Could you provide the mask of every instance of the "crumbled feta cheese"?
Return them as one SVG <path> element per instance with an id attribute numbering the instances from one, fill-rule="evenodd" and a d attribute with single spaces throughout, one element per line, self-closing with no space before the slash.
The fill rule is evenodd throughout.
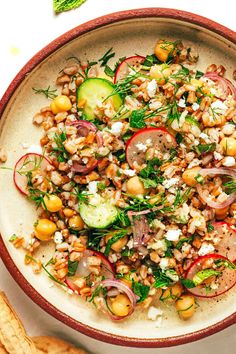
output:
<path id="1" fill-rule="evenodd" d="M 178 241 L 181 233 L 181 230 L 179 229 L 170 229 L 172 230 L 168 230 L 165 237 L 166 237 L 167 240 L 172 241 Z"/>
<path id="2" fill-rule="evenodd" d="M 223 166 L 230 167 L 235 166 L 235 158 L 231 156 L 226 156 L 223 161 L 222 164 Z"/>
<path id="3" fill-rule="evenodd" d="M 215 248 L 214 247 L 211 243 L 205 242 L 203 242 L 200 249 L 199 248 L 198 255 L 201 256 L 205 256 L 203 255 L 209 254 L 213 252 L 214 252 Z"/>
<path id="4" fill-rule="evenodd" d="M 152 98 L 154 97 L 157 89 L 157 83 L 155 79 L 152 80 L 152 81 L 148 83 L 147 88 L 147 92 L 149 97 Z"/>
<path id="5" fill-rule="evenodd" d="M 186 106 L 186 104 L 185 99 L 183 99 L 181 98 L 178 103 L 178 106 L 182 108 L 185 108 Z"/>
<path id="6" fill-rule="evenodd" d="M 161 258 L 159 265 L 162 270 L 166 270 L 169 266 L 169 262 L 168 258 Z"/>
<path id="7" fill-rule="evenodd" d="M 163 311 L 162 310 L 157 308 L 153 306 L 150 306 L 148 310 L 147 315 L 148 319 L 153 320 L 151 321 L 155 321 L 158 319 L 156 318 L 163 315 Z"/>
<path id="8" fill-rule="evenodd" d="M 138 143 L 137 145 L 136 143 L 136 146 L 140 152 L 141 151 L 146 152 L 147 148 L 147 146 L 146 145 L 142 143 Z"/>
<path id="9" fill-rule="evenodd" d="M 27 149 L 27 153 L 31 153 L 42 154 L 42 147 L 39 145 L 33 144 Z"/>
<path id="10" fill-rule="evenodd" d="M 149 105 L 150 110 L 155 110 L 159 109 L 162 105 L 162 103 L 156 100 L 151 100 L 149 104 Z"/>
<path id="11" fill-rule="evenodd" d="M 123 127 L 123 123 L 121 122 L 116 122 L 112 124 L 110 131 L 113 135 L 119 136 L 121 133 Z"/>
<path id="12" fill-rule="evenodd" d="M 183 123 L 184 124 L 186 116 L 188 115 L 188 111 L 186 110 L 184 110 L 181 114 L 179 118 L 179 127 L 182 127 Z"/>
<path id="13" fill-rule="evenodd" d="M 196 103 L 193 103 L 192 107 L 193 111 L 197 111 L 199 108 L 200 107 L 198 103 L 194 102 Z"/>
<path id="14" fill-rule="evenodd" d="M 221 100 L 218 100 L 214 101 L 211 105 L 211 109 L 215 110 L 216 113 L 224 113 L 226 111 L 227 107 Z"/>
<path id="15" fill-rule="evenodd" d="M 57 244 L 61 244 L 63 241 L 63 236 L 61 232 L 57 231 L 56 231 L 54 235 L 54 242 Z"/>
<path id="16" fill-rule="evenodd" d="M 125 169 L 127 170 L 122 170 L 123 174 L 125 174 L 127 176 L 131 177 L 135 176 L 136 172 L 135 171 L 130 169 Z"/>
<path id="17" fill-rule="evenodd" d="M 214 159 L 219 161 L 220 160 L 224 157 L 219 153 L 215 151 L 213 152 L 214 158 Z"/>
<path id="18" fill-rule="evenodd" d="M 218 288 L 219 285 L 214 282 L 210 284 L 210 288 L 213 290 L 219 289 Z"/>
<path id="19" fill-rule="evenodd" d="M 160 315 L 155 322 L 155 326 L 156 328 L 160 328 L 162 324 L 163 320 L 163 319 Z"/>
<path id="20" fill-rule="evenodd" d="M 170 278 L 172 281 L 177 282 L 179 281 L 179 277 L 175 272 L 174 270 L 174 272 L 171 270 L 167 270 L 166 272 L 166 276 Z"/>
<path id="21" fill-rule="evenodd" d="M 196 158 L 192 160 L 188 166 L 189 169 L 196 166 L 199 166 L 201 162 L 199 159 Z"/>
<path id="22" fill-rule="evenodd" d="M 98 190 L 97 186 L 98 182 L 99 181 L 91 181 L 93 182 L 89 182 L 88 185 L 88 192 L 91 194 L 96 194 Z"/>
<path id="23" fill-rule="evenodd" d="M 199 136 L 199 138 L 201 138 L 206 141 L 207 140 L 209 139 L 209 136 L 206 134 L 202 132 Z"/>
<path id="24" fill-rule="evenodd" d="M 130 239 L 127 244 L 127 246 L 129 249 L 133 249 L 134 245 L 134 243 L 133 239 Z"/>
<path id="25" fill-rule="evenodd" d="M 163 184 L 164 188 L 168 189 L 171 188 L 171 187 L 179 182 L 179 178 L 171 178 L 171 179 L 163 181 L 162 186 Z"/>

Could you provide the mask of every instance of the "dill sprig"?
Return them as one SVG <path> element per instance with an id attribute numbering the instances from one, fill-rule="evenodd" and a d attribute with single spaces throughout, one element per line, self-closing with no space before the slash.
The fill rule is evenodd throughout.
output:
<path id="1" fill-rule="evenodd" d="M 115 56 L 115 52 L 112 52 L 113 48 L 110 48 L 99 60 L 98 58 L 98 62 L 102 63 L 100 65 L 101 67 L 106 66 L 108 62 L 111 58 Z"/>
<path id="2" fill-rule="evenodd" d="M 225 188 L 226 195 L 227 194 L 229 194 L 236 193 L 236 179 L 233 179 L 229 181 L 224 183 L 223 185 Z"/>
<path id="3" fill-rule="evenodd" d="M 45 89 L 37 88 L 32 88 L 32 89 L 35 93 L 36 94 L 44 94 L 46 98 L 53 99 L 56 97 L 57 97 L 57 89 L 51 89 L 49 84 L 49 86 Z"/>
<path id="4" fill-rule="evenodd" d="M 178 189 L 176 194 L 175 199 L 173 204 L 174 208 L 175 209 L 180 206 L 187 201 L 192 190 L 192 188 L 191 187 L 187 188 L 184 192 L 184 193 L 181 194 L 181 193 L 180 189 Z"/>
<path id="5" fill-rule="evenodd" d="M 57 158 L 58 162 L 64 162 L 71 157 L 69 153 L 65 148 L 63 143 L 66 141 L 67 137 L 66 138 L 66 133 L 63 131 L 59 132 L 61 133 L 55 133 L 54 136 L 53 140 L 56 145 L 56 147 L 53 147 L 52 150 L 51 155 L 55 155 Z"/>

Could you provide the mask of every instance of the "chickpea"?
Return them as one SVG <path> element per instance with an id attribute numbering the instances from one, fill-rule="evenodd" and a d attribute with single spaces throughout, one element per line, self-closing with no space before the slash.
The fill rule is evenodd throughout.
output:
<path id="1" fill-rule="evenodd" d="M 231 204 L 230 209 L 230 215 L 232 216 L 236 215 L 236 203 L 232 203 L 234 204 Z"/>
<path id="2" fill-rule="evenodd" d="M 158 59 L 162 62 L 166 62 L 170 54 L 174 52 L 174 43 L 168 42 L 161 40 L 159 40 L 156 45 L 154 51 L 155 54 Z"/>
<path id="3" fill-rule="evenodd" d="M 35 234 L 38 239 L 42 241 L 46 241 L 50 240 L 52 236 L 55 232 L 57 228 L 56 224 L 53 222 L 47 219 L 39 219 L 36 225 L 35 226 Z"/>
<path id="4" fill-rule="evenodd" d="M 181 295 L 181 297 L 176 301 L 175 306 L 178 313 L 181 318 L 185 320 L 189 319 L 194 314 L 195 308 L 195 300 L 194 296 L 187 294 L 183 294 L 185 295 Z"/>
<path id="5" fill-rule="evenodd" d="M 201 167 L 197 166 L 190 169 L 186 169 L 182 175 L 182 178 L 184 182 L 185 183 L 189 186 L 194 186 L 198 183 L 195 178 L 199 173 L 199 172 L 201 169 Z"/>
<path id="6" fill-rule="evenodd" d="M 161 295 L 160 299 L 165 301 L 172 302 L 180 298 L 181 295 L 183 291 L 183 288 L 181 284 L 179 283 L 177 283 L 163 291 L 163 293 Z"/>
<path id="7" fill-rule="evenodd" d="M 221 140 L 220 145 L 222 148 L 224 153 L 229 156 L 236 156 L 236 139 L 235 139 L 231 137 L 225 137 Z"/>
<path id="8" fill-rule="evenodd" d="M 58 196 L 54 195 L 45 195 L 43 199 L 44 203 L 43 205 L 45 209 L 46 209 L 51 212 L 59 212 L 57 211 L 61 210 L 63 203 L 62 205 L 62 201 Z"/>
<path id="9" fill-rule="evenodd" d="M 165 64 L 161 64 L 163 65 L 155 65 L 151 67 L 150 72 L 150 77 L 157 80 L 157 82 L 159 85 L 163 85 L 166 83 L 166 79 L 171 75 L 171 69 Z"/>
<path id="10" fill-rule="evenodd" d="M 72 216 L 69 220 L 69 227 L 73 229 L 77 230 L 81 231 L 80 230 L 84 229 L 84 225 L 85 225 L 83 220 L 80 215 L 74 215 L 76 216 Z"/>
<path id="11" fill-rule="evenodd" d="M 113 299 L 111 299 L 111 309 L 113 313 L 117 316 L 127 316 L 129 312 L 131 305 L 131 303 L 127 296 L 123 294 L 119 294 Z"/>
<path id="12" fill-rule="evenodd" d="M 72 104 L 68 96 L 63 95 L 59 95 L 53 100 L 50 106 L 51 109 L 54 114 L 56 114 L 60 112 L 65 112 L 71 109 L 72 108 Z"/>
<path id="13" fill-rule="evenodd" d="M 128 241 L 128 237 L 126 234 L 125 236 L 121 238 L 112 244 L 111 249 L 115 251 L 116 252 L 120 252 L 127 243 Z M 115 235 L 113 234 L 108 234 L 105 239 L 106 243 Z"/>
<path id="14" fill-rule="evenodd" d="M 69 218 L 73 216 L 74 214 L 75 216 L 75 211 L 69 208 L 65 208 L 64 210 L 63 208 L 63 213 L 65 216 L 65 217 Z"/>
<path id="15" fill-rule="evenodd" d="M 215 216 L 217 220 L 223 220 L 225 219 L 227 215 L 229 210 L 229 206 L 224 207 L 226 208 L 216 209 L 215 210 Z"/>
<path id="16" fill-rule="evenodd" d="M 127 181 L 127 194 L 134 195 L 136 196 L 145 194 L 146 191 L 144 187 L 143 183 L 139 178 L 138 176 L 135 176 L 131 178 Z"/>

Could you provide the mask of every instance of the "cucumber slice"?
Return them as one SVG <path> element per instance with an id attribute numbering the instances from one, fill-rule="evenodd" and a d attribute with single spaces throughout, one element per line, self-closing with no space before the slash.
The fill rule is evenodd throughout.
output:
<path id="1" fill-rule="evenodd" d="M 89 204 L 81 203 L 79 207 L 79 209 L 80 215 L 88 227 L 102 229 L 100 228 L 105 228 L 114 223 L 116 219 L 118 214 L 118 210 L 115 206 L 111 204 L 111 202 L 104 199 L 101 199 L 101 201 L 98 205 L 94 206 Z"/>
<path id="2" fill-rule="evenodd" d="M 84 99 L 87 100 L 83 108 L 83 112 L 88 120 L 92 120 L 96 118 L 95 117 L 94 111 L 99 101 L 102 102 L 110 95 L 111 95 L 114 90 L 114 84 L 107 80 L 102 78 L 90 78 L 85 80 L 77 90 L 77 102 Z M 118 111 L 123 102 L 122 98 L 119 94 L 115 94 L 108 99 L 112 101 L 115 110 Z"/>

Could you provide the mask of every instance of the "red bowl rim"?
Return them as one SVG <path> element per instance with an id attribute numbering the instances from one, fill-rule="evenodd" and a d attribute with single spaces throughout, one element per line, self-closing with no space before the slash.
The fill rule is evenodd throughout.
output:
<path id="1" fill-rule="evenodd" d="M 51 54 L 62 46 L 79 36 L 98 28 L 111 24 L 126 20 L 130 20 L 140 18 L 165 18 L 174 19 L 197 25 L 214 33 L 236 44 L 236 33 L 226 27 L 204 17 L 188 12 L 176 9 L 162 8 L 145 8 L 141 9 L 135 9 L 113 13 L 95 19 L 78 26 L 62 35 L 47 45 L 29 60 L 12 81 L 7 89 L 0 102 L 0 119 L 10 99 L 16 89 L 24 79 L 26 75 Z M 150 348 L 167 347 L 179 345 L 195 341 L 213 334 L 228 327 L 229 326 L 236 323 L 236 312 L 222 320 L 212 325 L 197 331 L 190 333 L 172 337 L 147 339 L 143 338 L 134 338 L 112 334 L 93 328 L 74 319 L 60 311 L 39 294 L 30 284 L 16 266 L 7 249 L 1 236 L 0 238 L 0 255 L 8 270 L 12 276 L 27 295 L 37 304 L 48 313 L 65 324 L 78 331 L 95 339 L 109 343 L 124 346 Z"/>

